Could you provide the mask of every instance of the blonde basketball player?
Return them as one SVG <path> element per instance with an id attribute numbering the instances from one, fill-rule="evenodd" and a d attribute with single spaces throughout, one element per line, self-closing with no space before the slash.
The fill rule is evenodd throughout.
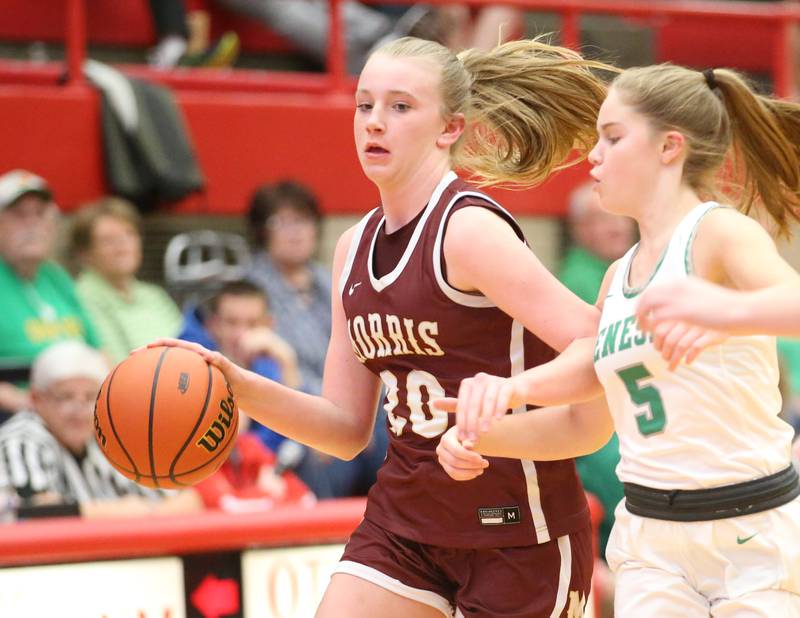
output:
<path id="1" fill-rule="evenodd" d="M 589 590 L 592 562 L 588 508 L 572 461 L 547 462 L 499 460 L 471 486 L 453 482 L 436 462 L 435 447 L 453 420 L 428 404 L 433 398 L 456 394 L 461 379 L 492 368 L 510 376 L 548 360 L 574 340 L 594 333 L 600 313 L 571 294 L 552 277 L 523 242 L 520 228 L 508 212 L 457 177 L 452 168 L 471 170 L 488 181 L 534 185 L 565 162 L 575 144 L 589 148 L 594 138 L 594 119 L 605 94 L 605 86 L 589 69 L 600 67 L 570 51 L 530 41 L 508 43 L 488 52 L 468 51 L 456 56 L 437 43 L 403 38 L 383 47 L 369 59 L 360 77 L 355 101 L 354 138 L 363 171 L 378 187 L 382 203 L 340 238 L 334 258 L 333 328 L 320 398 L 299 393 L 239 368 L 220 355 L 187 343 L 169 342 L 196 350 L 224 371 L 243 410 L 276 431 L 332 455 L 349 459 L 365 447 L 371 435 L 376 399 L 383 383 L 390 434 L 389 452 L 368 499 L 365 519 L 351 538 L 316 615 L 327 618 L 433 618 L 439 616 L 552 617 L 580 615 Z"/>
<path id="2" fill-rule="evenodd" d="M 753 220 L 712 200 L 712 180 L 733 145 L 746 172 L 744 210 L 757 198 L 781 230 L 786 228 L 800 197 L 800 106 L 756 96 L 736 73 L 726 70 L 701 72 L 667 65 L 627 70 L 614 81 L 598 117 L 599 141 L 590 154 L 597 191 L 604 209 L 637 219 L 642 240 L 608 270 L 598 301 L 602 314 L 597 337 L 577 342 L 555 361 L 509 379 L 481 375 L 462 383 L 458 400 L 441 401 L 441 407 L 458 411 L 458 427 L 446 432 L 439 447 L 440 462 L 455 478 L 466 479 L 486 468 L 481 455 L 556 459 L 580 454 L 591 434 L 608 434 L 607 422 L 567 406 L 508 417 L 501 416 L 508 408 L 528 402 L 542 404 L 574 401 L 593 394 L 592 373 L 602 384 L 619 438 L 621 457 L 618 473 L 625 486 L 625 499 L 619 508 L 606 557 L 616 574 L 615 612 L 620 618 L 753 617 L 800 616 L 800 483 L 790 460 L 791 428 L 779 418 L 778 370 L 774 337 L 756 335 L 733 336 L 699 353 L 691 364 L 676 364 L 677 357 L 703 349 L 709 342 L 709 332 L 689 325 L 664 323 L 654 336 L 665 337 L 659 353 L 651 335 L 637 328 L 636 310 L 640 295 L 649 287 L 695 277 L 732 289 L 756 292 L 797 286 L 800 278 L 779 256 L 769 235 Z"/>

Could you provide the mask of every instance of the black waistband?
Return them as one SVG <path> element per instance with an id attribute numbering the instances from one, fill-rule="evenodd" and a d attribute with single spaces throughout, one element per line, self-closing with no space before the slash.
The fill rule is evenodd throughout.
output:
<path id="1" fill-rule="evenodd" d="M 698 490 L 659 490 L 631 483 L 624 483 L 626 507 L 629 512 L 640 516 L 673 521 L 705 521 L 734 517 L 756 513 L 780 506 L 789 502 L 800 495 L 800 481 L 797 470 L 791 465 L 784 470 L 769 476 L 737 484 L 714 488 Z"/>

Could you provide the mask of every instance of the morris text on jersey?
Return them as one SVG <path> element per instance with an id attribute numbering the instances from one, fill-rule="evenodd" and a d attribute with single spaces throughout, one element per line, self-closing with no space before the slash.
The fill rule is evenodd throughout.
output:
<path id="1" fill-rule="evenodd" d="M 445 353 L 436 341 L 439 331 L 438 321 L 419 321 L 390 314 L 370 313 L 366 315 L 357 315 L 348 321 L 348 331 L 353 349 L 357 357 L 362 363 L 368 360 L 393 356 L 415 355 L 424 356 L 443 356 Z"/>

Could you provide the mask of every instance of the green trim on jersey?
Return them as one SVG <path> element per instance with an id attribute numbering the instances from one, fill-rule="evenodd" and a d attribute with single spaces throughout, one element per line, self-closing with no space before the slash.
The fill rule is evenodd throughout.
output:
<path id="1" fill-rule="evenodd" d="M 663 250 L 658 262 L 646 281 L 642 285 L 635 287 L 630 287 L 628 283 L 633 260 L 638 253 L 639 246 L 637 243 L 636 248 L 628 261 L 622 280 L 622 292 L 625 298 L 633 298 L 640 294 L 646 288 L 656 275 L 665 258 L 670 245 L 668 242 Z"/>
<path id="2" fill-rule="evenodd" d="M 691 252 L 696 234 L 700 223 L 710 212 L 718 208 L 731 208 L 729 207 L 718 204 L 711 208 L 710 208 L 697 219 L 693 226 L 686 244 L 684 259 L 685 269 L 687 275 L 693 275 L 694 273 L 692 254 Z"/>

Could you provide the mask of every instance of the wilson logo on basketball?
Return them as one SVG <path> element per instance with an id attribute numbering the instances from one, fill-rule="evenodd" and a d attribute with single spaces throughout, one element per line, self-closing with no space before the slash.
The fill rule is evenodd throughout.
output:
<path id="1" fill-rule="evenodd" d="M 178 389 L 182 394 L 186 393 L 189 387 L 190 377 L 188 373 L 184 372 L 180 374 L 178 385 Z"/>
<path id="2" fill-rule="evenodd" d="M 100 400 L 100 396 L 102 392 L 102 387 L 98 392 L 95 402 L 93 417 L 94 428 L 96 435 L 96 440 L 103 450 L 105 449 L 107 442 L 106 436 L 102 430 L 98 416 L 98 403 Z"/>
<path id="3" fill-rule="evenodd" d="M 101 428 L 96 409 L 95 408 L 94 419 L 94 427 L 96 435 L 96 439 L 102 448 L 105 449 L 107 441 L 106 437 L 103 432 Z"/>
<path id="4" fill-rule="evenodd" d="M 230 429 L 236 411 L 234 397 L 228 385 L 228 398 L 220 400 L 219 407 L 221 411 L 200 439 L 196 443 L 197 446 L 203 448 L 210 453 L 215 451 L 224 441 L 225 437 Z M 234 426 L 234 431 L 238 428 Z"/>

